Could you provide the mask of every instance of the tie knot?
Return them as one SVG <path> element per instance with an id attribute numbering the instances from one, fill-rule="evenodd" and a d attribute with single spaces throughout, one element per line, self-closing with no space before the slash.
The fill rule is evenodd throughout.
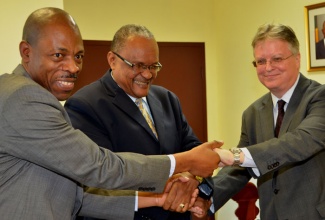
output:
<path id="1" fill-rule="evenodd" d="M 135 100 L 135 103 L 137 106 L 142 105 L 142 98 L 139 98 Z"/>

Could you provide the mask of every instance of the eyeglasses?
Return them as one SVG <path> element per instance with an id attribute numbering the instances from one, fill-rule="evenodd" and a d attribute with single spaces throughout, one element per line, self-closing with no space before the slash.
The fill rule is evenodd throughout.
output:
<path id="1" fill-rule="evenodd" d="M 279 65 L 281 62 L 293 56 L 295 54 L 291 54 L 291 55 L 285 58 L 279 57 L 273 57 L 269 60 L 269 64 L 273 66 Z M 254 66 L 255 67 L 265 66 L 266 65 L 268 61 L 265 59 L 259 59 L 261 60 L 253 61 L 252 63 Z"/>
<path id="2" fill-rule="evenodd" d="M 113 52 L 113 53 L 133 69 L 135 73 L 141 73 L 148 69 L 150 73 L 157 74 L 157 72 L 161 70 L 162 66 L 159 62 L 157 64 L 151 65 L 145 65 L 141 63 L 138 63 L 134 64 L 124 58 L 115 52 Z"/>

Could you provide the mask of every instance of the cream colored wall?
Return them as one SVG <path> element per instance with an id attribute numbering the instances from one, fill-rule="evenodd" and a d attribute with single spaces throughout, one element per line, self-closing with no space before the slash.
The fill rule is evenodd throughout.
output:
<path id="1" fill-rule="evenodd" d="M 157 41 L 168 42 L 205 42 L 206 50 L 206 63 L 208 99 L 209 124 L 209 139 L 215 139 L 220 137 L 216 124 L 217 120 L 216 115 L 219 115 L 216 90 L 219 75 L 217 73 L 216 59 L 217 47 L 216 34 L 218 30 L 215 26 L 215 19 L 216 15 L 215 11 L 215 0 L 206 0 L 202 1 L 198 5 L 198 1 L 180 0 L 140 0 L 136 1 L 130 0 L 121 1 L 93 0 L 90 7 L 89 0 L 79 0 L 77 6 L 74 0 L 64 0 L 64 8 L 74 16 L 81 30 L 84 39 L 99 40 L 112 40 L 114 33 L 123 25 L 130 23 L 142 24 L 148 27 L 155 35 Z"/>
<path id="2" fill-rule="evenodd" d="M 255 71 L 251 64 L 253 58 L 250 42 L 258 26 L 266 22 L 278 22 L 288 24 L 295 30 L 301 45 L 301 72 L 308 77 L 325 84 L 325 72 L 307 72 L 304 14 L 304 6 L 323 2 L 318 0 L 274 0 L 270 2 L 255 0 L 205 0 L 201 1 L 187 0 L 126 0 L 122 1 L 100 0 L 51 0 L 31 0 L 27 1 L 17 0 L 1 0 L 0 26 L 1 30 L 0 41 L 0 73 L 11 72 L 20 61 L 18 46 L 21 37 L 23 24 L 28 15 L 35 9 L 47 6 L 63 8 L 72 14 L 78 22 L 84 39 L 99 40 L 111 40 L 116 30 L 121 26 L 128 23 L 139 23 L 147 26 L 155 35 L 158 41 L 171 42 L 205 42 L 206 48 L 207 105 L 208 117 L 208 140 L 223 139 L 227 148 L 237 144 L 240 131 L 241 115 L 243 110 L 252 102 L 267 91 L 260 85 L 256 77 Z M 220 214 L 219 219 L 232 220 L 229 216 Z M 226 206 L 222 209 L 233 209 L 233 206 Z"/>
<path id="3" fill-rule="evenodd" d="M 257 0 L 240 1 L 236 0 L 205 0 L 200 2 L 185 0 L 156 0 L 154 4 L 151 0 L 127 0 L 123 1 L 93 0 L 90 5 L 89 0 L 79 0 L 77 5 L 75 0 L 64 0 L 64 8 L 74 16 L 80 27 L 84 39 L 99 40 L 111 40 L 116 30 L 121 26 L 128 23 L 139 23 L 148 27 L 155 35 L 158 41 L 167 41 L 205 42 L 206 46 L 207 105 L 208 115 L 208 140 L 219 139 L 224 139 L 226 148 L 237 144 L 240 131 L 241 113 L 250 103 L 267 91 L 258 81 L 254 69 L 251 64 L 253 57 L 250 42 L 258 26 L 266 22 L 279 22 L 287 24 L 293 27 L 301 43 L 301 71 L 307 76 L 325 83 L 325 72 L 307 73 L 304 18 L 304 6 L 321 2 L 309 0 L 275 0 L 271 3 L 263 4 Z"/>
<path id="4" fill-rule="evenodd" d="M 181 41 L 188 42 L 205 42 L 206 48 L 207 105 L 208 123 L 208 140 L 223 139 L 226 147 L 231 147 L 237 144 L 240 132 L 241 116 L 244 109 L 251 103 L 267 91 L 259 82 L 256 77 L 255 70 L 251 64 L 253 57 L 250 44 L 253 36 L 259 25 L 268 22 L 277 22 L 290 25 L 295 31 L 301 44 L 301 72 L 308 77 L 325 84 L 325 71 L 309 73 L 307 71 L 304 14 L 304 6 L 319 3 L 319 0 L 274 0 L 270 2 L 255 0 L 205 0 L 201 1 L 187 0 L 137 0 L 112 1 L 104 0 L 95 0 L 91 1 L 81 0 L 76 5 L 75 0 L 64 0 L 64 8 L 75 17 L 82 31 L 84 39 L 99 40 L 112 40 L 113 35 L 120 26 L 129 23 L 139 23 L 148 27 L 155 35 L 158 41 L 169 42 L 177 42 Z M 232 220 L 233 213 L 237 205 L 230 202 L 219 211 L 219 220 Z"/>
<path id="5" fill-rule="evenodd" d="M 22 31 L 24 23 L 30 13 L 39 8 L 49 6 L 54 7 L 63 8 L 63 0 L 30 0 L 26 1 L 20 0 L 1 0 L 0 5 L 0 27 L 1 31 L 0 38 L 0 74 L 12 72 L 17 65 L 20 61 L 19 47 L 18 46 L 22 36 Z"/>

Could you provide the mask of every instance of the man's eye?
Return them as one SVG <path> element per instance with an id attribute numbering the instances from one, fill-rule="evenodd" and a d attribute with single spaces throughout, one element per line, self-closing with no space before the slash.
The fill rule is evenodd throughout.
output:
<path id="1" fill-rule="evenodd" d="M 79 60 L 83 59 L 84 55 L 80 54 L 76 55 L 75 58 Z"/>
<path id="2" fill-rule="evenodd" d="M 62 54 L 60 53 L 56 53 L 53 55 L 57 58 L 63 57 L 62 56 Z"/>
<path id="3" fill-rule="evenodd" d="M 257 65 L 265 65 L 266 64 L 266 60 L 258 60 L 256 61 Z"/>
<path id="4" fill-rule="evenodd" d="M 280 57 L 274 57 L 273 59 L 272 57 L 272 62 L 276 62 L 277 63 L 282 61 L 283 59 Z"/>
<path id="5" fill-rule="evenodd" d="M 138 69 L 146 69 L 146 66 L 140 63 L 137 63 L 136 66 Z"/>

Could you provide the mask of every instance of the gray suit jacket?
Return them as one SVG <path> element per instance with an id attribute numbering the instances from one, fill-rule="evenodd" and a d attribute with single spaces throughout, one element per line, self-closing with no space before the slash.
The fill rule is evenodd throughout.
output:
<path id="1" fill-rule="evenodd" d="M 109 206 L 105 201 L 105 196 L 99 196 L 85 193 L 79 184 L 95 187 L 111 189 L 130 189 L 149 188 L 155 191 L 162 191 L 170 172 L 170 159 L 166 156 L 146 156 L 130 153 L 124 153 L 114 154 L 109 150 L 99 147 L 80 131 L 72 128 L 67 113 L 59 102 L 52 94 L 30 79 L 23 67 L 19 65 L 12 74 L 5 74 L 0 76 L 0 193 L 0 207 L 1 219 L 48 219 L 62 220 L 69 219 L 74 219 L 78 212 L 91 216 L 103 218 L 110 218 Z M 128 205 L 120 204 L 113 207 L 121 210 L 122 214 L 127 208 L 133 215 L 134 205 L 133 197 L 130 197 Z"/>
<path id="2" fill-rule="evenodd" d="M 238 147 L 247 147 L 251 154 L 261 174 L 258 180 L 258 186 L 261 215 L 261 219 L 314 219 L 325 219 L 325 104 L 325 87 L 314 81 L 306 78 L 300 73 L 300 79 L 288 105 L 280 131 L 279 138 L 274 138 L 273 104 L 270 93 L 265 95 L 256 101 L 243 112 L 241 137 Z M 228 167 L 221 170 L 214 179 L 215 189 L 214 200 L 215 208 L 219 209 L 223 204 L 243 187 L 251 177 L 252 171 L 250 168 L 242 168 Z M 278 172 L 276 176 L 272 176 L 276 170 Z"/>

